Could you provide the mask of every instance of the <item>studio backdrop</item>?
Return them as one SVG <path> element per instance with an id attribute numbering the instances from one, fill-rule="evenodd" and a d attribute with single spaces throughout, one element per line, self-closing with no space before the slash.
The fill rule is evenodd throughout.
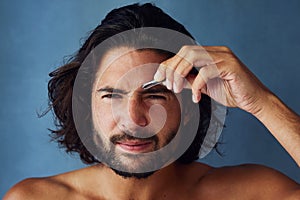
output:
<path id="1" fill-rule="evenodd" d="M 75 53 L 88 35 L 90 31 L 96 27 L 107 13 L 114 8 L 133 3 L 129 0 L 117 1 L 89 0 L 90 1 L 70 0 L 63 1 L 57 0 L 26 0 L 22 1 L 12 0 L 0 0 L 0 89 L 1 93 L 0 104 L 0 198 L 13 185 L 25 178 L 34 177 L 49 176 L 84 167 L 77 155 L 67 155 L 64 151 L 59 149 L 57 144 L 50 140 L 48 128 L 54 128 L 52 112 L 41 118 L 37 117 L 47 109 L 47 89 L 48 73 L 64 63 L 65 59 Z M 290 107 L 300 114 L 300 55 L 300 1 L 296 0 L 283 1 L 279 0 L 188 0 L 184 1 L 154 0 L 152 2 L 183 24 L 194 36 L 200 45 L 224 45 L 230 47 L 235 54 L 243 61 L 258 78 Z M 237 109 L 228 109 L 228 114 L 226 118 L 225 126 L 219 141 L 218 151 L 213 151 L 199 161 L 215 166 L 235 165 L 246 163 L 257 163 L 272 167 L 280 171 L 300 183 L 300 171 L 296 164 L 286 152 L 261 123 L 249 114 Z"/>

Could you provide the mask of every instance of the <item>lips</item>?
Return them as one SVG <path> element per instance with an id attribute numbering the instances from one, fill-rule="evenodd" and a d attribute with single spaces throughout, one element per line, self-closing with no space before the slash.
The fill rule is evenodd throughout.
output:
<path id="1" fill-rule="evenodd" d="M 153 141 L 148 141 L 132 140 L 129 140 L 125 141 L 119 141 L 116 143 L 117 147 L 118 147 L 122 150 L 126 152 L 137 153 L 143 153 L 151 151 L 153 146 Z"/>

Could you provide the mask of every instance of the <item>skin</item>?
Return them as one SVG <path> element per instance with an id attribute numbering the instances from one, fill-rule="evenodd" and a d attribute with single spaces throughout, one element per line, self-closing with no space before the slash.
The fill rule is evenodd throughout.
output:
<path id="1" fill-rule="evenodd" d="M 180 107 L 176 96 L 169 90 L 163 86 L 159 85 L 148 90 L 141 89 L 141 85 L 146 81 L 150 81 L 157 69 L 159 63 L 163 61 L 165 57 L 146 50 L 142 51 L 134 51 L 124 47 L 109 51 L 103 59 L 100 65 L 100 69 L 96 75 L 96 83 L 94 84 L 92 96 L 92 115 L 94 127 L 97 133 L 103 142 L 105 153 L 114 152 L 116 156 L 110 156 L 107 160 L 114 160 L 120 163 L 112 166 L 113 167 L 117 166 L 118 170 L 135 171 L 142 169 L 144 165 L 156 161 L 148 161 L 150 157 L 141 157 L 137 160 L 126 155 L 126 153 L 137 155 L 138 154 L 156 151 L 165 146 L 172 138 L 172 134 L 177 132 L 180 122 Z M 141 137 L 148 138 L 154 135 L 158 139 L 148 139 L 140 140 Z M 136 138 L 122 138 L 125 134 Z M 121 138 L 114 142 L 111 142 L 112 138 Z M 150 59 L 145 59 L 142 54 L 148 55 Z M 123 53 L 129 50 L 129 53 Z M 145 134 L 142 137 L 141 133 Z"/>
<path id="2" fill-rule="evenodd" d="M 297 183 L 275 170 L 259 165 L 243 165 L 230 167 L 214 168 L 201 163 L 193 163 L 185 165 L 174 162 L 145 179 L 123 178 L 115 173 L 109 168 L 101 164 L 86 168 L 50 177 L 26 179 L 13 187 L 4 198 L 5 200 L 18 199 L 133 199 L 203 199 L 207 200 L 214 199 L 281 199 L 291 200 L 300 198 L 300 187 Z M 177 56 L 163 62 L 157 71 L 152 71 L 150 76 L 140 77 L 150 81 L 154 73 L 157 80 L 167 78 L 166 86 L 179 92 L 184 86 L 183 76 L 190 81 L 194 96 L 194 101 L 200 101 L 201 93 L 205 93 L 228 106 L 237 107 L 251 113 L 259 119 L 281 143 L 299 164 L 299 153 L 294 147 L 299 145 L 299 116 L 289 109 L 258 80 L 238 59 L 227 47 L 205 47 L 213 60 L 207 60 L 207 56 L 201 57 L 202 48 L 195 46 L 189 46 L 181 49 Z M 107 76 L 105 82 L 117 80 L 128 70 L 146 63 L 161 63 L 165 57 L 152 51 L 134 51 L 124 56 L 121 63 L 115 63 L 118 69 L 113 76 Z M 149 124 L 149 118 L 148 108 L 150 104 L 137 103 L 138 91 L 132 93 L 131 100 L 127 101 L 126 107 L 130 109 L 124 112 L 128 118 L 123 118 L 117 113 L 117 122 L 128 122 L 136 128 Z M 218 92 L 208 90 L 209 87 L 204 80 L 208 80 L 217 77 L 216 73 L 208 71 L 210 66 L 216 66 L 220 73 L 219 82 L 222 87 L 216 87 L 226 91 L 226 98 L 215 96 Z M 118 133 L 117 125 L 110 114 L 112 113 L 111 108 L 107 107 L 105 111 L 109 113 L 105 118 L 108 122 L 102 125 L 99 121 L 97 129 L 103 129 L 103 133 L 111 134 Z M 162 144 L 168 133 L 167 128 L 173 128 L 178 119 L 168 119 L 169 124 L 161 129 L 162 135 L 158 136 Z M 188 72 L 192 65 L 205 66 L 196 77 L 189 77 Z M 92 101 L 97 109 L 105 108 L 107 102 L 101 102 L 96 95 Z M 104 60 L 108 61 L 124 49 L 114 49 L 113 54 L 108 55 Z M 158 101 L 167 111 L 170 104 Z M 143 112 L 133 109 L 137 106 L 142 106 Z M 95 89 L 103 86 L 101 81 L 96 84 Z M 151 151 L 153 146 L 141 149 L 145 151 Z M 94 117 L 94 124 L 98 122 L 96 118 L 97 113 L 93 113 Z M 206 65 L 208 61 L 213 63 L 222 60 L 216 64 Z M 174 71 L 181 76 L 174 75 Z M 170 101 L 174 102 L 170 95 Z M 283 131 L 287 134 L 282 136 Z"/>
<path id="3" fill-rule="evenodd" d="M 187 78 L 192 85 L 193 97 L 194 102 L 201 101 L 201 93 L 207 94 L 214 99 L 224 105 L 231 107 L 237 107 L 252 114 L 268 128 L 271 133 L 294 159 L 300 167 L 300 117 L 290 109 L 276 96 L 258 80 L 255 76 L 234 54 L 229 48 L 222 46 L 209 46 L 205 47 L 195 46 L 183 46 L 176 56 L 162 63 L 154 77 L 156 80 L 167 79 L 169 89 L 176 88 L 176 92 L 182 91 L 183 85 L 183 77 Z M 202 66 L 207 64 L 199 70 L 197 77 L 188 77 L 188 73 L 193 66 Z M 210 89 L 206 83 L 210 80 L 215 81 L 215 84 L 211 84 Z M 219 62 L 216 64 L 212 63 Z"/>

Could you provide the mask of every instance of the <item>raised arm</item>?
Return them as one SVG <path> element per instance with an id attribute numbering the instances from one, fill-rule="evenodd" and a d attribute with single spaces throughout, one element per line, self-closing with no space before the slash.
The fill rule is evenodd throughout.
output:
<path id="1" fill-rule="evenodd" d="M 154 79 L 159 81 L 165 79 L 167 87 L 175 92 L 179 92 L 186 86 L 185 82 L 188 81 L 193 93 L 193 101 L 197 102 L 201 100 L 201 93 L 205 93 L 212 98 L 226 106 L 233 107 L 238 107 L 252 114 L 265 125 L 268 129 L 293 158 L 300 167 L 300 116 L 287 107 L 282 101 L 260 82 L 257 78 L 234 54 L 229 48 L 221 46 L 208 46 L 204 47 L 198 46 L 184 46 L 175 56 L 167 60 L 161 64 L 156 73 Z M 189 73 L 193 66 L 200 67 L 199 72 L 197 76 L 193 76 Z"/>

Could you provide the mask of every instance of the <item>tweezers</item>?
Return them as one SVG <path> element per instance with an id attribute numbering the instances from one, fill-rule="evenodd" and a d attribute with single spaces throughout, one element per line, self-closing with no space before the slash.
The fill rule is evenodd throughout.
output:
<path id="1" fill-rule="evenodd" d="M 144 90 L 150 89 L 151 88 L 157 85 L 162 84 L 165 80 L 166 79 L 159 81 L 157 81 L 153 80 L 143 84 L 142 87 Z"/>

